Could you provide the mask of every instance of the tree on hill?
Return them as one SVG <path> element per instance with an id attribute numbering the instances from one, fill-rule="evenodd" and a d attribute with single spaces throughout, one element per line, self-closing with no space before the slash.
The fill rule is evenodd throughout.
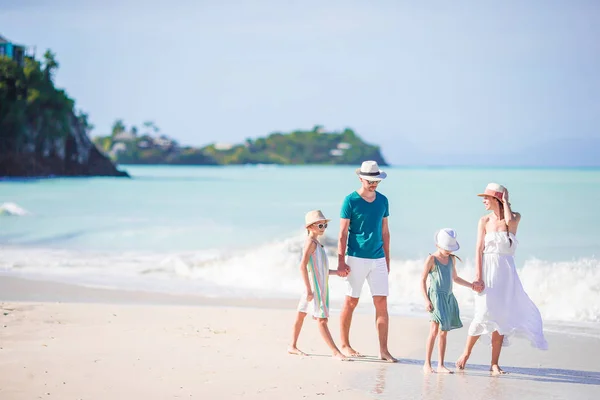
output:
<path id="1" fill-rule="evenodd" d="M 59 64 L 54 54 L 49 50 L 44 53 L 43 63 L 31 57 L 25 57 L 22 66 L 9 57 L 0 56 L 0 151 L 0 176 L 64 175 L 127 175 L 115 169 L 114 165 L 97 151 L 87 136 L 91 128 L 87 114 L 75 110 L 75 102 L 62 90 L 55 87 L 53 80 Z"/>
<path id="2" fill-rule="evenodd" d="M 95 139 L 96 144 L 120 163 L 147 164 L 191 164 L 214 165 L 270 164 L 293 165 L 316 164 L 332 165 L 356 164 L 368 159 L 375 160 L 381 165 L 386 165 L 378 147 L 363 142 L 353 130 L 348 128 L 341 132 L 326 132 L 322 126 L 316 125 L 310 130 L 298 130 L 287 133 L 275 132 L 263 138 L 252 139 L 248 137 L 243 143 L 236 145 L 224 145 L 214 143 L 201 148 L 180 148 L 176 141 L 159 132 L 155 124 L 149 121 L 143 123 L 146 130 L 153 130 L 159 135 L 155 138 L 149 134 L 121 140 L 115 137 L 100 137 Z M 114 124 L 124 127 L 123 121 L 119 120 Z M 112 151 L 118 141 L 118 151 Z"/>
<path id="3" fill-rule="evenodd" d="M 117 119 L 113 124 L 111 130 L 111 135 L 113 138 L 119 134 L 126 131 L 126 127 L 122 119 Z"/>
<path id="4" fill-rule="evenodd" d="M 55 71 L 59 68 L 59 64 L 56 60 L 55 54 L 48 49 L 43 55 L 44 61 L 44 66 L 43 70 L 44 76 L 47 81 L 52 81 Z"/>

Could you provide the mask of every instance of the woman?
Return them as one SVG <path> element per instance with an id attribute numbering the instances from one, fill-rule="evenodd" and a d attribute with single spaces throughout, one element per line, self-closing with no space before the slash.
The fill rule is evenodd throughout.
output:
<path id="1" fill-rule="evenodd" d="M 513 257 L 517 246 L 516 233 L 522 215 L 511 210 L 508 192 L 501 184 L 489 183 L 483 194 L 477 194 L 482 197 L 485 208 L 491 212 L 479 220 L 475 262 L 476 270 L 476 281 L 485 287 L 475 298 L 475 316 L 469 328 L 466 346 L 463 354 L 456 363 L 457 368 L 464 369 L 473 347 L 481 335 L 491 334 L 492 349 L 491 366 L 490 371 L 494 376 L 506 373 L 498 365 L 501 347 L 508 345 L 508 335 L 528 338 L 534 347 L 546 350 L 548 346 L 543 334 L 543 325 L 540 312 L 525 292 L 517 273 Z"/>

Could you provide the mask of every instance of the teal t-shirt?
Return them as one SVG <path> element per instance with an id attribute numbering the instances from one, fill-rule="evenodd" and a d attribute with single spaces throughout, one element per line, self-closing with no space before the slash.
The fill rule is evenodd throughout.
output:
<path id="1" fill-rule="evenodd" d="M 376 197 L 374 201 L 370 203 L 365 200 L 356 191 L 344 198 L 340 216 L 343 219 L 349 219 L 350 221 L 348 234 L 347 255 L 357 257 L 370 259 L 383 258 L 385 255 L 383 247 L 382 228 L 382 222 L 384 218 L 389 216 L 389 208 L 388 199 L 380 193 L 376 191 Z"/>

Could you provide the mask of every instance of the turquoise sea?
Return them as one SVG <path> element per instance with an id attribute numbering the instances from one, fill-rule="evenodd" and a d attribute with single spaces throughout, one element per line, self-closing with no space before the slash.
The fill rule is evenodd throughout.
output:
<path id="1" fill-rule="evenodd" d="M 302 167 L 254 166 L 211 167 L 123 166 L 133 178 L 79 178 L 0 181 L 0 243 L 0 274 L 39 279 L 49 279 L 91 286 L 221 296 L 297 298 L 301 287 L 298 265 L 304 232 L 302 228 L 305 211 L 318 208 L 332 219 L 325 240 L 334 266 L 341 201 L 360 185 L 352 167 Z M 438 228 L 451 227 L 457 230 L 462 248 L 457 254 L 465 261 L 458 270 L 467 280 L 473 276 L 473 258 L 478 218 L 486 212 L 478 196 L 488 182 L 497 182 L 509 187 L 511 206 L 523 216 L 518 235 L 517 263 L 523 284 L 547 321 L 600 325 L 600 211 L 600 169 L 388 168 L 388 177 L 378 189 L 389 198 L 392 260 L 390 305 L 394 313 L 424 313 L 419 287 L 423 259 L 434 249 L 433 234 Z M 467 316 L 472 303 L 472 294 L 459 286 L 454 291 Z M 343 298 L 343 280 L 331 277 L 332 298 Z"/>

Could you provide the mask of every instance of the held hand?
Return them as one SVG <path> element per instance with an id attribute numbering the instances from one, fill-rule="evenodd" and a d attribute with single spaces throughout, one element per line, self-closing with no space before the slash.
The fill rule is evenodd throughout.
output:
<path id="1" fill-rule="evenodd" d="M 350 272 L 350 268 L 345 262 L 342 262 L 338 263 L 338 269 L 337 267 L 338 276 L 342 277 L 346 277 Z"/>
<path id="2" fill-rule="evenodd" d="M 472 290 L 473 290 L 478 293 L 480 293 L 484 290 L 485 286 L 482 280 L 477 280 L 472 283 Z"/>
<path id="3" fill-rule="evenodd" d="M 431 302 L 432 301 L 428 301 L 426 304 L 426 311 L 431 312 L 433 311 L 433 306 Z"/>
<path id="4" fill-rule="evenodd" d="M 306 299 L 308 303 L 309 302 L 312 301 L 314 297 L 314 293 L 312 291 L 310 291 L 308 292 L 307 293 Z"/>

